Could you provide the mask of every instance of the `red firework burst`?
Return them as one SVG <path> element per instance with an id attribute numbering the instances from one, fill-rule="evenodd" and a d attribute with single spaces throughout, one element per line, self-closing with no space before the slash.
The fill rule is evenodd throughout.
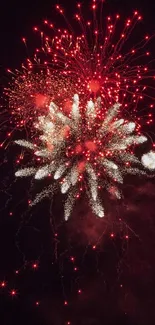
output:
<path id="1" fill-rule="evenodd" d="M 154 107 L 151 101 L 153 97 L 150 91 L 154 77 L 151 69 L 150 62 L 152 62 L 151 54 L 147 47 L 148 43 L 152 37 L 148 35 L 142 36 L 136 45 L 129 41 L 131 33 L 137 24 L 141 22 L 142 17 L 136 10 L 131 17 L 122 21 L 119 13 L 113 17 L 105 17 L 101 22 L 98 18 L 98 8 L 100 4 L 93 0 L 91 7 L 93 14 L 93 18 L 89 20 L 85 19 L 82 14 L 81 4 L 77 4 L 77 10 L 74 16 L 79 25 L 74 32 L 64 13 L 64 9 L 56 4 L 56 10 L 64 17 L 66 24 L 66 28 L 57 28 L 49 21 L 45 19 L 43 30 L 35 26 L 33 30 L 41 36 L 41 48 L 36 48 L 33 60 L 28 59 L 26 64 L 23 65 L 21 72 L 14 73 L 13 80 L 5 92 L 9 99 L 9 107 L 17 128 L 26 127 L 29 131 L 34 132 L 33 124 L 37 117 L 46 112 L 50 102 L 54 101 L 61 109 L 69 114 L 71 107 L 71 99 L 75 93 L 79 93 L 81 104 L 85 107 L 86 102 L 91 98 L 101 97 L 103 110 L 107 109 L 116 102 L 121 102 L 126 109 L 132 108 L 133 115 L 137 109 L 137 105 L 147 97 L 150 97 L 150 108 Z M 146 123 L 152 123 L 152 113 L 147 114 Z M 23 40 L 26 43 L 25 37 Z"/>

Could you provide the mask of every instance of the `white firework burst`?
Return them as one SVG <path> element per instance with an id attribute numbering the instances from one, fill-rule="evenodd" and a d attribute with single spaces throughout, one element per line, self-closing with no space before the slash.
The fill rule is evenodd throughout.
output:
<path id="1" fill-rule="evenodd" d="M 52 176 L 51 185 L 43 189 L 35 198 L 31 205 L 37 204 L 42 198 L 52 195 L 55 190 L 57 184 L 60 186 L 62 194 L 66 194 L 66 199 L 64 208 L 65 220 L 67 220 L 71 214 L 74 203 L 83 191 L 87 193 L 89 202 L 93 212 L 99 217 L 104 217 L 104 210 L 99 193 L 99 188 L 104 187 L 117 198 L 121 199 L 121 193 L 117 185 L 123 183 L 123 177 L 125 173 L 136 174 L 146 174 L 140 161 L 133 153 L 134 146 L 141 144 L 147 140 L 146 136 L 136 134 L 136 124 L 116 116 L 121 115 L 120 108 L 121 104 L 117 103 L 103 114 L 101 107 L 101 99 L 97 98 L 94 102 L 91 98 L 87 104 L 84 111 L 80 107 L 79 95 L 74 94 L 71 113 L 67 116 L 52 102 L 50 103 L 49 112 L 46 116 L 40 116 L 35 126 L 39 131 L 40 135 L 38 139 L 38 144 L 23 140 L 14 141 L 19 145 L 32 151 L 35 157 L 39 157 L 40 161 L 40 166 L 36 168 L 36 165 L 18 170 L 15 174 L 18 177 L 22 177 L 34 175 L 34 180 L 42 180 L 50 175 Z M 149 168 L 152 157 L 143 156 L 142 162 L 146 168 L 148 166 L 145 158 L 149 159 Z"/>
<path id="2" fill-rule="evenodd" d="M 149 152 L 148 153 L 143 155 L 141 159 L 142 163 L 143 164 L 145 168 L 147 168 L 151 170 L 155 170 L 155 152 L 151 151 Z"/>

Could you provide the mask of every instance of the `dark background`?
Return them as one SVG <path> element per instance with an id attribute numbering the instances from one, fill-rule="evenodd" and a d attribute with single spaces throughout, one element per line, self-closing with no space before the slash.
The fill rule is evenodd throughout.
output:
<path id="1" fill-rule="evenodd" d="M 1 180 L 0 245 L 0 282 L 5 281 L 6 286 L 0 288 L 0 324 L 5 325 L 25 324 L 52 325 L 62 325 L 68 322 L 74 325 L 122 324 L 127 325 L 155 325 L 155 198 L 155 183 L 149 180 L 127 179 L 124 187 L 125 199 L 120 205 L 112 201 L 106 204 L 107 210 L 111 211 L 106 221 L 101 221 L 93 217 L 83 203 L 77 207 L 77 211 L 69 223 L 63 223 L 63 215 L 62 198 L 57 195 L 52 211 L 47 200 L 32 211 L 28 211 L 27 204 L 29 181 L 16 183 L 13 176 L 14 160 L 14 147 L 7 154 L 2 151 Z M 10 1 L 1 1 L 0 10 L 0 81 L 1 89 L 10 80 L 10 76 L 5 72 L 7 68 L 13 69 L 18 68 L 27 56 L 26 50 L 21 40 L 25 36 L 28 41 L 28 50 L 31 55 L 36 45 L 36 38 L 32 30 L 34 26 L 40 25 L 43 19 L 50 18 L 56 25 L 61 25 L 61 19 L 54 11 L 55 1 Z M 145 18 L 141 26 L 147 33 L 154 31 L 155 2 L 150 0 L 106 0 L 105 7 L 105 13 L 120 13 L 124 18 L 131 14 L 137 8 Z M 62 0 L 61 4 L 65 7 L 66 15 L 70 19 L 75 11 L 75 1 Z M 14 288 L 17 294 L 13 298 L 11 292 Z M 84 1 L 85 7 L 89 6 L 90 1 Z M 136 35 L 137 40 L 140 35 L 138 31 Z M 63 305 L 66 300 L 68 305 Z M 87 16 L 87 8 L 84 12 Z M 8 158 L 9 162 L 4 163 Z M 33 269 L 36 263 L 37 268 Z M 83 290 L 79 294 L 78 290 Z"/>

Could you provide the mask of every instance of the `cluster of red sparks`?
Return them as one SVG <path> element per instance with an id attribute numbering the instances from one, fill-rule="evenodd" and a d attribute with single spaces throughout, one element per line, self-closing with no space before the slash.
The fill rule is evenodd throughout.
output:
<path id="1" fill-rule="evenodd" d="M 102 6 L 103 3 L 99 5 L 96 0 L 93 0 L 91 6 L 93 14 L 93 18 L 89 20 L 85 20 L 82 14 L 82 5 L 77 3 L 77 11 L 74 16 L 81 29 L 78 37 L 67 20 L 63 8 L 56 4 L 56 9 L 66 22 L 66 29 L 58 28 L 48 20 L 44 20 L 44 26 L 43 30 L 35 26 L 33 30 L 41 36 L 41 48 L 35 49 L 34 59 L 27 59 L 27 63 L 23 64 L 21 71 L 9 72 L 13 74 L 13 81 L 5 91 L 9 99 L 9 104 L 10 112 L 13 117 L 10 122 L 14 128 L 14 121 L 18 129 L 24 127 L 32 133 L 34 129 L 33 125 L 38 116 L 46 112 L 50 102 L 52 101 L 66 114 L 70 114 L 72 98 L 75 93 L 79 94 L 81 105 L 81 111 L 85 107 L 86 103 L 90 98 L 94 99 L 100 96 L 102 101 L 102 110 L 104 111 L 116 102 L 120 102 L 125 110 L 129 110 L 135 120 L 138 103 L 149 97 L 149 109 L 153 108 L 153 97 L 150 91 L 152 81 L 154 78 L 151 68 L 152 57 L 147 45 L 152 36 L 144 35 L 135 46 L 135 44 L 126 46 L 133 30 L 137 24 L 141 22 L 142 17 L 136 10 L 133 14 L 131 18 L 125 19 L 121 32 L 119 31 L 122 24 L 121 18 L 119 14 L 114 17 L 106 17 L 105 21 L 98 19 L 98 6 Z M 152 113 L 148 112 L 146 120 L 149 125 L 152 121 Z M 23 41 L 26 45 L 26 40 L 24 37 Z"/>
<path id="2" fill-rule="evenodd" d="M 5 92 L 9 99 L 9 107 L 11 114 L 10 123 L 13 129 L 26 129 L 27 142 L 17 139 L 16 143 L 33 151 L 34 162 L 33 166 L 29 164 L 27 168 L 17 171 L 16 176 L 22 177 L 35 175 L 35 179 L 42 179 L 52 174 L 59 183 L 63 194 L 72 188 L 78 183 L 79 187 L 72 196 L 79 198 L 83 190 L 87 190 L 84 185 L 84 174 L 87 174 L 91 194 L 94 201 L 94 211 L 98 211 L 97 215 L 104 215 L 96 196 L 97 190 L 102 188 L 97 182 L 98 177 L 111 194 L 115 194 L 116 198 L 121 198 L 120 192 L 118 192 L 116 186 L 111 184 L 111 180 L 119 183 L 123 182 L 123 173 L 127 172 L 135 174 L 140 173 L 137 168 L 130 169 L 132 162 L 138 163 L 134 155 L 134 145 L 142 143 L 148 138 L 141 136 L 141 126 L 145 123 L 149 124 L 153 122 L 152 113 L 147 109 L 146 115 L 139 113 L 146 100 L 151 111 L 153 107 L 153 85 L 154 77 L 151 68 L 152 59 L 150 51 L 146 47 L 153 36 L 144 35 L 135 46 L 130 44 L 130 37 L 135 26 L 142 21 L 142 17 L 136 10 L 131 18 L 125 19 L 120 33 L 121 22 L 119 13 L 113 17 L 109 16 L 102 20 L 102 10 L 103 2 L 99 5 L 93 0 L 91 5 L 93 18 L 87 21 L 83 17 L 81 4 L 77 4 L 77 11 L 74 16 L 80 28 L 80 33 L 75 33 L 67 20 L 62 7 L 56 4 L 56 10 L 65 19 L 66 28 L 57 28 L 49 21 L 45 19 L 43 30 L 34 26 L 34 31 L 38 33 L 41 39 L 41 48 L 36 49 L 33 59 L 27 59 L 27 63 L 23 64 L 21 72 L 13 72 L 13 80 Z M 50 187 L 36 196 L 36 202 L 54 190 Z M 66 204 L 68 212 L 73 200 L 69 195 Z M 23 160 L 23 153 L 16 162 Z M 108 180 L 105 184 L 105 176 L 107 171 Z M 134 136 L 133 131 L 137 131 L 138 137 Z M 101 12 L 100 17 L 98 11 L 98 5 Z M 26 45 L 26 38 L 22 39 Z M 120 165 L 120 172 L 116 164 Z M 11 132 L 7 133 L 10 139 Z M 126 143 L 125 147 L 121 144 Z"/>

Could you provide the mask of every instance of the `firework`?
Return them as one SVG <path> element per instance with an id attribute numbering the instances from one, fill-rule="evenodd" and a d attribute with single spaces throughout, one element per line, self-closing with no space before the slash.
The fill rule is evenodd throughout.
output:
<path id="1" fill-rule="evenodd" d="M 58 4 L 56 10 L 64 17 L 68 28 L 56 28 L 50 21 L 44 20 L 44 31 L 35 26 L 34 30 L 41 36 L 41 48 L 37 49 L 32 60 L 28 59 L 21 72 L 16 73 L 12 84 L 5 90 L 8 97 L 11 113 L 18 129 L 22 127 L 26 128 L 28 140 L 21 140 L 14 141 L 22 147 L 33 152 L 33 164 L 17 171 L 15 176 L 22 177 L 34 175 L 34 179 L 38 181 L 48 177 L 52 177 L 51 184 L 40 192 L 31 204 L 36 204 L 44 197 L 53 195 L 59 184 L 61 193 L 67 195 L 64 208 L 66 221 L 70 215 L 75 201 L 79 198 L 82 192 L 86 192 L 93 212 L 100 217 L 104 217 L 104 210 L 99 193 L 101 188 L 105 188 L 117 198 L 121 199 L 121 192 L 116 184 L 123 184 L 123 177 L 125 173 L 136 174 L 146 174 L 144 167 L 152 166 L 152 156 L 148 158 L 149 166 L 145 154 L 142 158 L 142 164 L 134 154 L 135 146 L 141 144 L 148 139 L 140 133 L 141 123 L 141 116 L 136 117 L 137 108 L 142 100 L 150 97 L 149 88 L 145 83 L 148 79 L 152 80 L 153 76 L 146 59 L 152 55 L 145 47 L 151 38 L 146 34 L 137 45 L 125 46 L 136 24 L 143 19 L 136 10 L 132 17 L 125 20 L 122 32 L 118 32 L 120 18 L 118 14 L 114 17 L 108 17 L 103 21 L 98 19 L 97 2 L 93 0 L 92 5 L 93 19 L 89 21 L 85 20 L 82 14 L 81 5 L 77 4 L 77 11 L 75 17 L 80 27 L 80 33 L 75 33 L 67 20 L 63 10 Z M 149 125 L 152 121 L 152 114 L 147 112 L 146 121 Z M 150 108 L 154 107 L 151 102 Z"/>
<path id="2" fill-rule="evenodd" d="M 101 103 L 99 98 L 95 101 L 88 101 L 84 111 L 81 112 L 79 97 L 76 93 L 73 98 L 73 102 L 70 117 L 68 117 L 61 112 L 54 102 L 50 103 L 48 115 L 40 116 L 35 126 L 39 130 L 40 135 L 36 144 L 23 140 L 14 141 L 19 145 L 33 151 L 34 156 L 41 158 L 39 167 L 34 166 L 21 169 L 16 172 L 16 177 L 25 177 L 34 175 L 35 180 L 41 180 L 52 174 L 52 184 L 41 191 L 30 205 L 34 205 L 44 198 L 52 196 L 58 184 L 60 186 L 62 194 L 66 194 L 66 200 L 64 208 L 65 212 L 65 219 L 67 220 L 71 213 L 75 201 L 84 190 L 87 194 L 90 205 L 94 213 L 99 217 L 104 217 L 104 209 L 99 196 L 99 188 L 106 187 L 110 193 L 113 188 L 113 195 L 119 199 L 122 197 L 117 185 L 123 183 L 123 176 L 125 173 L 138 174 L 145 174 L 141 164 L 137 157 L 132 153 L 135 146 L 147 141 L 146 137 L 135 133 L 136 124 L 118 117 L 121 112 L 121 106 L 118 102 L 110 108 L 103 117 L 100 110 Z M 142 160 L 146 160 L 143 155 Z M 133 163 L 136 166 L 132 167 Z"/>
<path id="3" fill-rule="evenodd" d="M 144 35 L 136 45 L 127 45 L 133 30 L 137 24 L 141 22 L 142 17 L 136 10 L 132 17 L 127 19 L 123 22 L 119 14 L 112 17 L 104 17 L 101 21 L 98 16 L 98 6 L 95 0 L 92 3 L 93 19 L 87 20 L 83 17 L 82 12 L 81 4 L 77 4 L 77 11 L 74 16 L 79 26 L 75 27 L 75 32 L 67 20 L 63 10 L 58 4 L 55 9 L 65 18 L 66 28 L 58 28 L 49 21 L 45 20 L 43 29 L 34 26 L 34 31 L 39 34 L 41 41 L 41 47 L 36 49 L 33 59 L 28 58 L 26 63 L 22 65 L 22 70 L 13 72 L 13 79 L 9 87 L 4 91 L 9 100 L 9 107 L 11 115 L 10 123 L 18 129 L 26 127 L 26 131 L 31 133 L 35 132 L 34 123 L 39 116 L 47 112 L 51 100 L 64 112 L 70 113 L 71 107 L 71 99 L 75 93 L 79 94 L 81 103 L 84 108 L 88 100 L 100 97 L 102 101 L 102 109 L 106 109 L 118 102 L 134 116 L 139 104 L 146 98 L 148 98 L 147 105 L 153 107 L 151 100 L 153 96 L 151 92 L 152 82 L 147 80 L 153 80 L 153 75 L 150 68 L 152 60 L 151 54 L 147 48 L 148 43 L 152 37 L 148 35 Z M 152 113 L 148 112 L 148 107 L 145 120 L 148 124 L 152 123 Z M 25 45 L 27 40 L 23 38 Z M 141 116 L 138 119 L 139 125 Z"/>

